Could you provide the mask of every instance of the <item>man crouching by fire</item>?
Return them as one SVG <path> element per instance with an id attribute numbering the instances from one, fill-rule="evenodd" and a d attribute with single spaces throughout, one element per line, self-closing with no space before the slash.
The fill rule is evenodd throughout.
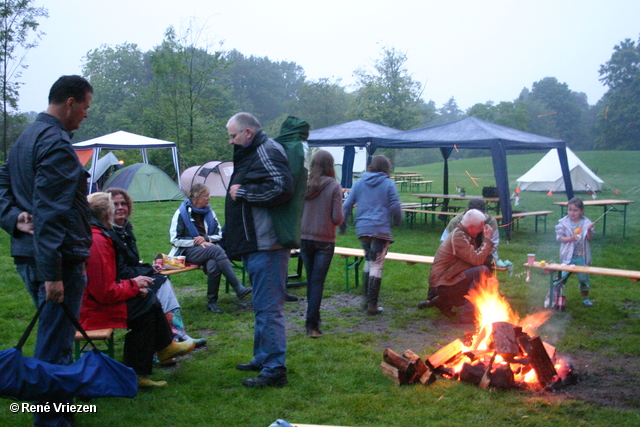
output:
<path id="1" fill-rule="evenodd" d="M 490 240 L 495 232 L 489 225 L 485 225 L 485 215 L 477 209 L 471 209 L 464 214 L 463 219 L 457 227 L 441 244 L 436 253 L 430 273 L 428 299 L 417 306 L 423 308 L 434 306 L 440 309 L 445 316 L 455 316 L 452 307 L 462 307 L 460 323 L 473 323 L 475 319 L 473 304 L 465 298 L 471 289 L 475 288 L 482 277 L 490 276 L 490 270 L 483 264 L 492 251 L 494 243 Z M 484 232 L 484 238 L 481 243 L 477 242 L 476 238 L 480 232 Z"/>

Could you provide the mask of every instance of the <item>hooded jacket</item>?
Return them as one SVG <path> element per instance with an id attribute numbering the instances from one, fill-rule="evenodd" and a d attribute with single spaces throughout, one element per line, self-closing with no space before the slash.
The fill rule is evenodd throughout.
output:
<path id="1" fill-rule="evenodd" d="M 366 172 L 354 185 L 348 197 L 343 206 L 344 218 L 343 226 L 346 222 L 353 208 L 356 204 L 355 228 L 357 236 L 370 235 L 386 235 L 391 236 L 391 225 L 399 225 L 401 221 L 401 205 L 394 182 L 384 172 Z"/>

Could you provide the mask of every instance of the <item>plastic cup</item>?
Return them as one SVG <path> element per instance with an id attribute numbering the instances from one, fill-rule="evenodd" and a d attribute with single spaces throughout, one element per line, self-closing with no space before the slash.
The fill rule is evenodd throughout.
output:
<path id="1" fill-rule="evenodd" d="M 186 257 L 184 256 L 177 256 L 176 259 L 178 263 L 181 267 L 185 267 L 186 265 Z"/>
<path id="2" fill-rule="evenodd" d="M 527 255 L 528 259 L 528 263 L 529 267 L 532 267 L 534 265 L 535 259 L 535 254 L 531 253 Z"/>

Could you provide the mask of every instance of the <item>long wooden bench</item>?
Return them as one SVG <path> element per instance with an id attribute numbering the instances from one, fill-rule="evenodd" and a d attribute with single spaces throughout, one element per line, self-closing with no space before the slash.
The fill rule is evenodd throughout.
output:
<path id="1" fill-rule="evenodd" d="M 526 217 L 535 216 L 535 232 L 538 233 L 538 223 L 539 221 L 543 222 L 544 226 L 544 231 L 546 234 L 547 224 L 547 216 L 555 212 L 548 210 L 543 211 L 519 212 L 512 212 L 512 223 L 518 227 L 519 227 L 519 223 L 517 221 L 521 219 Z M 503 215 L 496 215 L 493 217 L 497 220 L 501 220 Z"/>
<path id="2" fill-rule="evenodd" d="M 545 273 L 558 272 L 556 277 L 554 280 L 554 274 L 550 274 L 550 280 L 549 295 L 553 295 L 554 289 L 565 278 L 562 278 L 562 272 L 568 272 L 570 276 L 571 273 L 583 273 L 628 278 L 633 282 L 638 282 L 640 279 L 640 271 L 598 267 L 569 265 L 565 264 L 549 263 L 540 264 L 540 262 L 536 262 L 531 265 L 527 263 L 522 264 L 524 267 L 542 269 Z"/>
<path id="3" fill-rule="evenodd" d="M 335 247 L 334 254 L 345 258 L 345 273 L 346 291 L 349 292 L 349 271 L 354 269 L 355 275 L 355 287 L 359 287 L 359 267 L 364 259 L 364 250 L 344 247 Z M 397 261 L 404 262 L 408 265 L 421 264 L 426 264 L 431 265 L 435 261 L 433 256 L 418 255 L 392 252 L 387 252 L 384 260 L 391 261 Z M 495 267 L 495 271 L 507 271 L 507 267 Z M 349 262 L 349 257 L 354 258 L 354 262 Z"/>
<path id="4" fill-rule="evenodd" d="M 420 189 L 420 185 L 424 185 L 425 187 L 425 192 L 429 192 L 431 191 L 431 187 L 433 183 L 433 180 L 421 180 L 417 181 L 413 181 L 409 182 L 409 186 L 411 191 L 415 185 L 417 191 L 421 190 Z"/>
<path id="5" fill-rule="evenodd" d="M 422 209 L 405 208 L 401 210 L 405 213 L 405 224 L 409 224 L 410 228 L 412 228 L 416 218 L 418 214 L 428 215 L 432 215 L 432 228 L 435 227 L 436 216 L 446 216 L 453 217 L 459 214 L 459 212 L 445 211 L 437 211 Z"/>
<path id="6" fill-rule="evenodd" d="M 581 266 L 552 263 L 547 263 L 541 264 L 540 262 L 536 262 L 531 266 L 527 263 L 522 264 L 524 267 L 541 269 L 548 273 L 552 271 L 560 272 L 579 273 L 602 275 L 617 277 L 629 278 L 633 282 L 638 282 L 640 279 L 640 271 L 610 268 L 587 266 Z"/>

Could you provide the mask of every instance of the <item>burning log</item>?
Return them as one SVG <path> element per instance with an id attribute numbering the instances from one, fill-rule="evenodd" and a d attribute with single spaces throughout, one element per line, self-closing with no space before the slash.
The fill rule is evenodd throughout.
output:
<path id="1" fill-rule="evenodd" d="M 459 374 L 459 380 L 465 382 L 471 383 L 479 386 L 481 380 L 485 373 L 486 367 L 482 362 L 478 362 L 471 364 L 465 362 L 462 367 Z"/>
<path id="2" fill-rule="evenodd" d="M 493 346 L 497 354 L 505 358 L 510 358 L 515 357 L 520 352 L 516 340 L 516 336 L 513 324 L 506 322 L 494 322 L 492 325 L 492 332 Z"/>
<path id="3" fill-rule="evenodd" d="M 505 389 L 514 388 L 514 374 L 509 364 L 499 364 L 491 373 L 490 384 L 488 384 L 492 387 Z"/>
<path id="4" fill-rule="evenodd" d="M 487 366 L 486 367 L 484 374 L 480 381 L 479 386 L 481 389 L 485 389 L 490 385 L 491 377 L 491 370 L 496 356 L 496 352 L 494 352 Z"/>
<path id="5" fill-rule="evenodd" d="M 413 362 L 415 366 L 416 378 L 424 385 L 428 385 L 432 383 L 436 380 L 435 374 L 417 354 L 411 350 L 406 350 L 403 354 L 403 356 Z"/>
<path id="6" fill-rule="evenodd" d="M 439 350 L 428 358 L 426 362 L 429 367 L 434 371 L 440 368 L 450 361 L 455 358 L 459 358 L 461 355 L 463 344 L 460 339 L 456 339 Z"/>
<path id="7" fill-rule="evenodd" d="M 528 354 L 531 361 L 531 365 L 536 373 L 537 379 L 541 386 L 545 387 L 552 382 L 557 373 L 549 355 L 540 337 L 537 336 L 528 340 L 530 351 Z"/>

